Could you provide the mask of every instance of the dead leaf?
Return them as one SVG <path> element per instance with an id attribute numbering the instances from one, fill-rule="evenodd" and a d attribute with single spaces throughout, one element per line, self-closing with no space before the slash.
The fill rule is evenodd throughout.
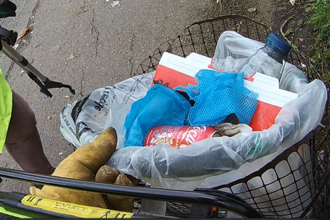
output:
<path id="1" fill-rule="evenodd" d="M 300 27 L 303 25 L 304 21 L 303 20 L 299 20 L 298 22 L 297 20 L 297 26 Z"/>
<path id="2" fill-rule="evenodd" d="M 236 26 L 236 32 L 239 32 L 241 27 L 240 23 L 239 25 L 238 23 Z"/>
<path id="3" fill-rule="evenodd" d="M 250 12 L 253 13 L 251 12 L 256 12 L 258 10 L 255 8 L 250 8 L 246 10 Z"/>
<path id="4" fill-rule="evenodd" d="M 90 35 L 93 35 L 94 30 L 94 26 L 92 25 L 91 24 L 90 31 Z"/>
<path id="5" fill-rule="evenodd" d="M 311 7 L 307 7 L 305 10 L 306 13 L 310 12 L 312 9 Z"/>
<path id="6" fill-rule="evenodd" d="M 30 28 L 26 28 L 26 27 L 22 29 L 18 34 L 17 41 L 21 40 L 24 36 L 31 32 L 33 30 Z"/>
<path id="7" fill-rule="evenodd" d="M 74 53 L 70 55 L 67 59 L 67 60 L 72 59 L 76 57 L 76 55 Z"/>

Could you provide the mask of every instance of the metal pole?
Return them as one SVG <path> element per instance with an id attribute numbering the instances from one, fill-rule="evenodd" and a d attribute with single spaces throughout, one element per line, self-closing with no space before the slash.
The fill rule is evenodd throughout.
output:
<path id="1" fill-rule="evenodd" d="M 27 59 L 18 53 L 15 49 L 10 46 L 4 41 L 2 39 L 2 52 L 12 60 L 23 69 L 27 72 L 30 72 L 37 76 L 42 82 L 44 82 L 46 81 L 46 77 L 42 74 L 33 66 L 29 63 Z"/>

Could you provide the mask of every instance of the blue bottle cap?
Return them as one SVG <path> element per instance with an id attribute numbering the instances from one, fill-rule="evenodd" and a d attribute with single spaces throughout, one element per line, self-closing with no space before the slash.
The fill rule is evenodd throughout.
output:
<path id="1" fill-rule="evenodd" d="M 281 55 L 287 56 L 291 49 L 292 49 L 291 45 L 290 45 L 278 36 L 278 35 L 271 33 L 267 39 L 266 44 L 270 47 L 277 52 L 283 54 Z"/>

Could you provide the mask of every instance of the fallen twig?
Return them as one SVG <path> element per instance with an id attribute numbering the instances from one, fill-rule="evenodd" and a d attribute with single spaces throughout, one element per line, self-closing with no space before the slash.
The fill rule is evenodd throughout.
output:
<path id="1" fill-rule="evenodd" d="M 285 32 L 284 34 L 283 29 L 290 20 L 294 18 L 293 17 L 297 16 L 295 15 L 291 15 L 288 19 L 284 21 L 280 28 L 280 32 L 282 36 L 292 47 L 294 49 L 298 52 L 299 52 L 298 47 L 294 44 L 287 38 Z"/>

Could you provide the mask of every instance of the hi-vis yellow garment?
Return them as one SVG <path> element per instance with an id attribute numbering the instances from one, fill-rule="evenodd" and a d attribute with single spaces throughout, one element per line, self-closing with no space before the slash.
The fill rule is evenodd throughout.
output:
<path id="1" fill-rule="evenodd" d="M 0 72 L 0 153 L 2 153 L 4 146 L 11 117 L 12 111 L 12 92 L 2 73 L 1 69 Z"/>

